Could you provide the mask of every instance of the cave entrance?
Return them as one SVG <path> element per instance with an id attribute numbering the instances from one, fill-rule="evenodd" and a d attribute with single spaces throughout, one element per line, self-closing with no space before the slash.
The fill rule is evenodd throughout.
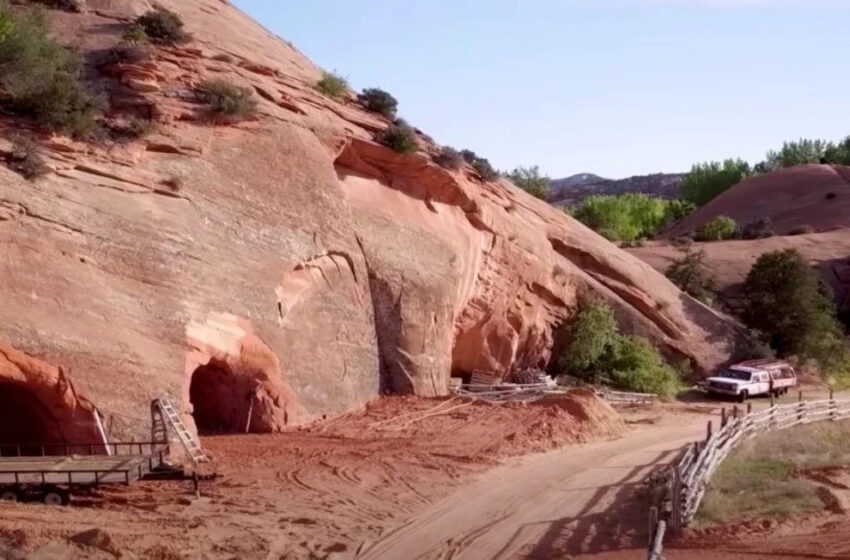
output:
<path id="1" fill-rule="evenodd" d="M 13 456 L 20 455 L 31 456 L 60 453 L 64 446 L 65 440 L 49 408 L 41 402 L 38 395 L 20 383 L 0 383 L 0 456 Z"/>
<path id="2" fill-rule="evenodd" d="M 249 379 L 235 374 L 226 363 L 211 361 L 207 364 L 199 367 L 192 374 L 190 385 L 190 399 L 193 409 L 193 415 L 199 434 L 206 435 L 214 434 L 245 433 L 251 424 L 253 408 L 252 403 L 255 388 Z"/>

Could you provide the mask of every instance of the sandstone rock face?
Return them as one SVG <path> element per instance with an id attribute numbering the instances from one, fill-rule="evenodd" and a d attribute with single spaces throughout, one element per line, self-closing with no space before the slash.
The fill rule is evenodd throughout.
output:
<path id="1" fill-rule="evenodd" d="M 736 325 L 684 295 L 648 265 L 622 251 L 561 212 L 503 182 L 483 183 L 470 168 L 449 172 L 431 162 L 437 148 L 422 136 L 418 154 L 402 157 L 372 140 L 389 123 L 348 100 L 341 104 L 323 97 L 313 86 L 322 73 L 302 55 L 220 0 L 168 0 L 160 3 L 182 15 L 195 40 L 185 47 L 157 48 L 148 62 L 127 68 L 100 64 L 97 86 L 107 93 L 114 112 L 141 111 L 157 120 L 157 130 L 146 138 L 99 147 L 57 138 L 39 139 L 54 172 L 34 184 L 1 167 L 0 175 L 0 339 L 33 356 L 66 367 L 78 391 L 109 418 L 113 438 L 145 435 L 149 400 L 164 393 L 179 402 L 188 422 L 196 420 L 206 429 L 273 431 L 361 406 L 384 390 L 425 395 L 446 394 L 450 374 L 463 375 L 480 368 L 504 373 L 515 367 L 542 366 L 563 346 L 563 330 L 583 297 L 609 300 L 625 329 L 651 337 L 669 354 L 690 359 L 698 369 L 708 370 L 729 358 Z M 119 42 L 123 22 L 147 8 L 145 1 L 89 0 L 87 14 L 54 14 L 58 35 L 72 37 L 83 51 L 101 50 Z M 260 115 L 253 121 L 215 128 L 201 122 L 191 86 L 214 76 L 257 91 Z M 0 154 L 11 151 L 12 124 L 0 122 Z"/>

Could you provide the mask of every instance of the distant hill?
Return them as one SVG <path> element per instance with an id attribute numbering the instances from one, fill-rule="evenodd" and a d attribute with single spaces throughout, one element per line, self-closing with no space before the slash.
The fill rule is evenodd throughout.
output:
<path id="1" fill-rule="evenodd" d="M 619 180 L 607 179 L 591 173 L 583 173 L 564 178 L 551 181 L 548 202 L 557 205 L 577 205 L 585 198 L 592 195 L 617 195 L 632 192 L 642 193 L 667 198 L 674 198 L 678 196 L 681 183 L 686 174 L 682 173 L 672 174 L 665 174 L 661 173 L 641 176 L 635 176 Z"/>
<path id="2" fill-rule="evenodd" d="M 782 236 L 796 229 L 809 229 L 821 231 L 837 227 L 850 227 L 850 166 L 809 164 L 784 169 L 752 178 L 734 186 L 706 204 L 669 229 L 664 236 L 671 238 L 693 232 L 706 223 L 722 215 L 734 218 L 741 226 L 764 219 L 770 219 L 774 232 Z"/>

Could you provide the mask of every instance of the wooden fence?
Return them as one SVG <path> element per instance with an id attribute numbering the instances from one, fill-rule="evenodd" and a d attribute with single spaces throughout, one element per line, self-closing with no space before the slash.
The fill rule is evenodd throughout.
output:
<path id="1" fill-rule="evenodd" d="M 655 404 L 658 400 L 658 395 L 654 394 L 625 392 L 619 391 L 614 391 L 606 389 L 597 389 L 595 392 L 599 397 L 614 406 L 645 406 Z"/>
<path id="2" fill-rule="evenodd" d="M 649 560 L 662 560 L 664 535 L 668 532 L 676 533 L 693 520 L 707 489 L 710 479 L 721 463 L 740 442 L 763 433 L 821 421 L 836 421 L 850 418 L 850 400 L 836 400 L 831 392 L 829 400 L 803 401 L 801 391 L 798 403 L 777 405 L 771 400 L 771 406 L 763 411 L 753 413 L 751 403 L 744 409 L 733 408 L 730 413 L 723 408 L 719 430 L 715 430 L 709 420 L 705 439 L 687 446 L 682 452 L 679 460 L 663 471 L 650 479 L 649 484 L 656 503 L 650 510 L 648 556 Z"/>

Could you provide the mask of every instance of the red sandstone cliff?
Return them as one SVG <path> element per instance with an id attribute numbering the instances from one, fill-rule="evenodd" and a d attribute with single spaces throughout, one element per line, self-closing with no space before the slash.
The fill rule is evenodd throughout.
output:
<path id="1" fill-rule="evenodd" d="M 157 132 L 138 141 L 95 147 L 58 138 L 40 138 L 54 172 L 32 183 L 2 166 L 0 172 L 0 339 L 31 355 L 68 367 L 78 392 L 110 417 L 114 435 L 145 432 L 148 400 L 162 393 L 171 394 L 188 414 L 192 397 L 215 402 L 222 428 L 244 421 L 247 406 L 253 411 L 251 430 L 269 430 L 358 407 L 384 390 L 444 395 L 451 372 L 544 365 L 582 296 L 602 297 L 612 304 L 625 328 L 651 337 L 669 353 L 690 358 L 698 368 L 709 369 L 728 358 L 736 325 L 681 293 L 660 274 L 554 208 L 503 182 L 483 183 L 470 168 L 450 173 L 431 162 L 436 148 L 423 136 L 419 153 L 402 157 L 372 140 L 388 123 L 353 102 L 335 103 L 313 89 L 321 71 L 292 48 L 222 0 L 163 0 L 160 4 L 181 14 L 195 40 L 183 47 L 157 49 L 150 62 L 92 67 L 93 83 L 109 100 L 111 111 L 145 112 L 158 122 Z M 116 45 L 128 19 L 150 8 L 145 0 L 88 0 L 87 14 L 50 12 L 57 32 L 89 54 Z M 190 90 L 200 79 L 221 77 L 256 91 L 260 110 L 256 121 L 217 127 L 201 123 Z M 2 124 L 0 152 L 11 151 L 12 123 Z"/>

